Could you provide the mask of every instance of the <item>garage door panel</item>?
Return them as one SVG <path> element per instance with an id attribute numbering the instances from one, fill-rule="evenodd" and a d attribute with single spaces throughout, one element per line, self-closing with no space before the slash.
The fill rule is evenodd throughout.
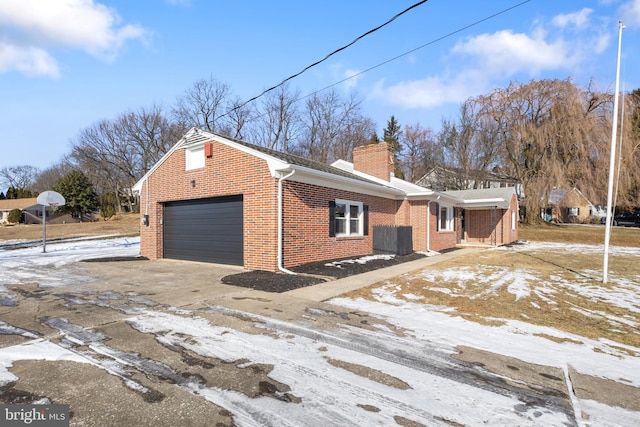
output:
<path id="1" fill-rule="evenodd" d="M 243 207 L 242 196 L 172 202 L 165 203 L 163 225 L 164 257 L 168 258 L 238 265 L 243 265 Z"/>

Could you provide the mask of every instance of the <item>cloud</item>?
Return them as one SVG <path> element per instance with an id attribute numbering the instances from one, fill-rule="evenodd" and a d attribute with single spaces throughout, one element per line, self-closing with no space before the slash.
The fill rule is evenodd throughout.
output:
<path id="1" fill-rule="evenodd" d="M 566 14 L 562 14 L 555 16 L 552 20 L 552 24 L 560 28 L 564 28 L 570 26 L 574 26 L 578 28 L 583 28 L 587 25 L 589 21 L 589 17 L 594 10 L 587 8 L 585 8 L 580 11 L 572 13 Z"/>
<path id="2" fill-rule="evenodd" d="M 640 24 L 640 0 L 632 0 L 622 5 L 621 12 L 622 18 L 625 24 L 636 25 Z"/>
<path id="3" fill-rule="evenodd" d="M 45 51 L 41 49 L 31 47 L 25 48 L 21 48 L 8 44 L 0 42 L 0 73 L 14 69 L 28 75 L 45 75 L 53 77 L 58 77 L 59 73 L 57 65 L 54 59 Z"/>
<path id="4" fill-rule="evenodd" d="M 345 80 L 344 84 L 346 89 L 350 89 L 356 87 L 361 74 L 361 70 L 350 69 L 346 69 L 343 73 L 343 79 L 346 79 Z"/>
<path id="5" fill-rule="evenodd" d="M 105 60 L 113 60 L 127 41 L 136 39 L 144 41 L 149 33 L 140 26 L 131 24 L 121 25 L 121 19 L 115 10 L 92 0 L 1 0 L 0 5 L 0 29 L 2 29 L 5 55 L 16 49 L 25 50 L 24 60 L 21 66 L 10 67 L 26 74 L 56 75 L 60 72 L 51 56 L 50 50 L 61 47 L 78 49 Z"/>
<path id="6" fill-rule="evenodd" d="M 448 65 L 439 74 L 385 86 L 384 81 L 379 81 L 370 96 L 381 99 L 401 108 L 432 108 L 448 103 L 460 103 L 471 97 L 488 92 L 494 87 L 514 78 L 542 78 L 550 72 L 561 70 L 572 72 L 595 57 L 609 46 L 611 38 L 609 32 L 592 22 L 591 9 L 583 9 L 577 12 L 555 16 L 547 25 L 537 21 L 528 33 L 518 32 L 508 29 L 478 35 L 458 41 L 450 51 L 447 60 Z M 635 0 L 639 5 L 640 0 Z"/>

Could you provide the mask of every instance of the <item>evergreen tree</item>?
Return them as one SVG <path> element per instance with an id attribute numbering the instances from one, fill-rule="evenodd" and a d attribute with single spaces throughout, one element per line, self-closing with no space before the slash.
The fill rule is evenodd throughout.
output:
<path id="1" fill-rule="evenodd" d="M 387 127 L 383 131 L 383 141 L 387 142 L 393 153 L 394 157 L 394 175 L 398 178 L 404 179 L 404 174 L 401 169 L 399 159 L 402 148 L 400 141 L 402 134 L 401 126 L 398 123 L 393 114 L 387 123 Z"/>
<path id="2" fill-rule="evenodd" d="M 12 186 L 8 188 L 6 196 L 7 199 L 17 199 L 17 190 Z"/>
<path id="3" fill-rule="evenodd" d="M 0 200 L 5 200 L 6 198 L 5 194 L 3 193 L 5 192 L 0 192 Z"/>
<path id="4" fill-rule="evenodd" d="M 61 194 L 65 199 L 65 205 L 57 209 L 60 212 L 68 212 L 75 216 L 79 217 L 81 222 L 83 218 L 83 214 L 90 213 L 96 210 L 98 206 L 98 198 L 92 184 L 86 176 L 80 170 L 74 170 L 60 179 L 53 190 Z"/>
<path id="5" fill-rule="evenodd" d="M 116 211 L 116 198 L 114 193 L 108 193 L 103 195 L 100 199 L 100 214 L 105 221 L 115 215 Z"/>

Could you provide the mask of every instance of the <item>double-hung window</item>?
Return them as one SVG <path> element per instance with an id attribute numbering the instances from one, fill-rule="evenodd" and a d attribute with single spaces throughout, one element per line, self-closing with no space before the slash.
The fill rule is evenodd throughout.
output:
<path id="1" fill-rule="evenodd" d="M 338 237 L 351 236 L 362 236 L 367 234 L 368 225 L 366 219 L 367 207 L 361 202 L 351 201 L 338 199 L 330 203 L 330 235 Z"/>
<path id="2" fill-rule="evenodd" d="M 453 211 L 453 207 L 440 205 L 438 213 L 438 231 L 454 231 Z"/>

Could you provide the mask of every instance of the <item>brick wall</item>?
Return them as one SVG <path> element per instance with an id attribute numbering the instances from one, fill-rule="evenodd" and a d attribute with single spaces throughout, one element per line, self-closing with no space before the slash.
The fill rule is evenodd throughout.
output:
<path id="1" fill-rule="evenodd" d="M 454 231 L 438 231 L 438 217 L 439 203 L 431 201 L 429 211 L 430 213 L 429 218 L 430 250 L 435 251 L 441 251 L 445 249 L 454 248 L 456 245 L 456 241 L 457 233 L 454 226 Z"/>
<path id="2" fill-rule="evenodd" d="M 284 249 L 283 262 L 285 267 L 291 267 L 310 262 L 372 254 L 373 250 L 373 225 L 395 225 L 396 211 L 396 201 L 378 197 L 291 181 L 284 181 L 283 186 L 284 210 L 284 221 L 283 244 Z M 361 202 L 369 207 L 369 232 L 367 236 L 347 237 L 329 237 L 329 202 L 339 199 Z"/>
<path id="3" fill-rule="evenodd" d="M 371 144 L 364 146 L 360 146 L 353 149 L 353 160 L 354 170 L 365 173 L 388 182 L 391 175 L 394 171 L 394 157 L 387 143 L 383 142 Z"/>
<path id="4" fill-rule="evenodd" d="M 466 241 L 469 243 L 477 243 L 497 245 L 508 244 L 518 240 L 518 208 L 516 195 L 514 194 L 511 199 L 509 209 L 495 209 L 491 208 L 479 210 L 465 210 L 465 221 Z M 512 212 L 515 212 L 515 230 L 512 229 Z"/>
<path id="5" fill-rule="evenodd" d="M 283 181 L 284 212 L 283 247 L 283 265 L 288 268 L 309 262 L 371 254 L 373 250 L 373 225 L 412 225 L 414 251 L 427 251 L 427 229 L 429 226 L 430 249 L 439 251 L 456 245 L 456 232 L 437 232 L 437 203 L 430 203 L 430 214 L 427 216 L 427 201 L 399 201 L 291 181 Z M 243 195 L 243 232 L 244 266 L 248 269 L 277 270 L 277 179 L 271 177 L 265 161 L 236 149 L 213 141 L 213 158 L 207 158 L 204 168 L 185 171 L 185 149 L 177 150 L 159 166 L 143 185 L 141 192 L 141 214 L 144 216 L 148 202 L 149 226 L 141 226 L 141 255 L 154 259 L 163 257 L 162 226 L 162 206 L 164 202 L 236 195 Z M 329 237 L 329 201 L 340 199 L 361 202 L 369 207 L 369 235 L 355 237 Z M 374 153 L 367 162 L 384 152 L 390 155 L 386 144 L 376 144 Z M 385 174 L 387 179 L 394 168 L 387 157 L 379 177 Z M 150 200 L 146 200 L 148 184 Z"/>
<path id="6" fill-rule="evenodd" d="M 498 222 L 502 217 L 502 210 L 491 209 L 473 210 L 465 210 L 465 220 L 466 242 L 469 243 L 496 244 L 496 231 L 502 234 L 502 229 L 495 230 Z"/>
<path id="7" fill-rule="evenodd" d="M 162 203 L 169 201 L 197 199 L 242 194 L 244 214 L 243 225 L 244 266 L 249 269 L 264 269 L 274 271 L 277 267 L 277 180 L 271 177 L 266 162 L 243 152 L 214 141 L 214 157 L 206 159 L 206 168 L 185 171 L 185 149 L 178 149 L 148 178 L 141 191 L 141 215 L 145 214 L 147 187 L 148 183 L 150 196 L 148 211 L 150 220 L 149 226 L 141 226 L 141 255 L 154 259 L 162 257 Z M 190 182 L 195 180 L 195 188 Z"/>

